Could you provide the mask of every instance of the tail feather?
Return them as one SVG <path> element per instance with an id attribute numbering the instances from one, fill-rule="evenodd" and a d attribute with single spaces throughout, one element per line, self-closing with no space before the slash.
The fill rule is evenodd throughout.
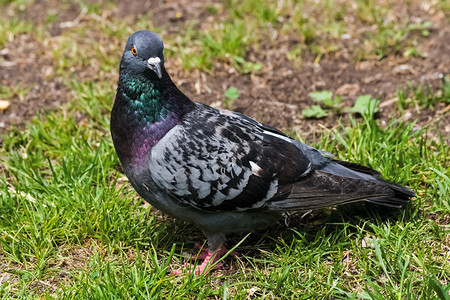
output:
<path id="1" fill-rule="evenodd" d="M 364 200 L 386 206 L 398 208 L 409 201 L 409 198 L 415 196 L 414 192 L 407 188 L 378 178 L 365 179 L 360 179 L 352 177 L 345 177 L 321 171 L 314 170 L 310 175 L 299 181 L 293 186 L 291 194 L 286 199 L 275 199 L 266 204 L 270 210 L 276 210 L 280 211 L 289 210 L 309 210 Z"/>
<path id="2" fill-rule="evenodd" d="M 416 196 L 414 191 L 404 186 L 390 182 L 385 180 L 380 180 L 383 182 L 389 185 L 390 188 L 395 191 L 396 196 L 409 199 L 409 198 L 414 197 Z"/>
<path id="3" fill-rule="evenodd" d="M 405 204 L 409 202 L 410 201 L 403 198 L 394 197 L 388 198 L 379 197 L 381 198 L 371 198 L 366 200 L 369 202 L 374 203 L 380 205 L 386 206 L 387 207 L 400 208 Z"/>
<path id="4" fill-rule="evenodd" d="M 379 172 L 369 167 L 360 164 L 338 160 L 334 160 L 331 162 L 339 164 L 339 165 L 356 172 L 371 175 L 373 180 L 374 179 L 389 185 L 390 188 L 395 191 L 396 195 L 401 198 L 405 198 L 407 199 L 411 197 L 415 197 L 415 193 L 407 187 L 384 180 Z M 331 164 L 335 166 L 336 164 Z M 339 173 L 335 175 L 340 175 Z"/>
<path id="5" fill-rule="evenodd" d="M 390 207 L 400 207 L 410 201 L 410 198 L 415 197 L 415 193 L 413 191 L 406 187 L 384 180 L 381 179 L 380 182 L 384 182 L 386 184 L 393 190 L 395 194 L 394 197 L 390 197 L 386 198 L 387 197 L 373 198 L 367 199 L 367 201 L 381 205 L 387 206 Z"/>

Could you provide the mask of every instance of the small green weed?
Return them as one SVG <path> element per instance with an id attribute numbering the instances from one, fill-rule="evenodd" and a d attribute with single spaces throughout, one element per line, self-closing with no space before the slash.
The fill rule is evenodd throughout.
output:
<path id="1" fill-rule="evenodd" d="M 321 105 L 314 105 L 309 108 L 302 110 L 302 113 L 305 118 L 321 118 L 327 116 L 329 112 L 340 113 L 341 109 L 342 109 L 341 104 L 341 100 L 342 102 L 341 96 L 336 96 L 338 97 L 333 98 L 333 93 L 330 91 L 320 91 L 318 92 L 311 92 L 309 95 L 314 101 L 322 103 L 326 106 L 326 110 L 322 109 Z"/>
<path id="2" fill-rule="evenodd" d="M 223 101 L 226 109 L 230 109 L 232 105 L 233 102 L 239 97 L 238 90 L 236 87 L 231 87 L 225 92 Z"/>
<path id="3" fill-rule="evenodd" d="M 21 83 L 18 84 L 14 86 L 6 86 L 0 85 L 0 99 L 10 99 L 14 97 L 18 97 L 20 99 L 18 100 L 23 100 L 31 89 L 32 89 L 32 86 L 27 86 Z"/>
<path id="4" fill-rule="evenodd" d="M 436 103 L 440 102 L 445 103 L 450 103 L 450 80 L 448 76 L 443 76 L 441 80 L 441 88 L 436 90 L 429 86 L 424 88 L 422 84 L 420 84 L 415 87 L 409 82 L 407 83 L 408 89 L 397 89 L 397 95 L 398 100 L 396 103 L 398 108 L 402 110 L 412 106 L 416 106 L 429 108 L 433 107 Z"/>
<path id="5" fill-rule="evenodd" d="M 0 19 L 0 47 L 4 47 L 8 42 L 12 42 L 17 35 L 24 33 L 30 33 L 34 32 L 34 27 L 32 23 L 14 18 L 9 19 Z"/>
<path id="6" fill-rule="evenodd" d="M 197 68 L 209 72 L 213 71 L 213 64 L 216 60 L 227 62 L 233 65 L 237 71 L 244 74 L 259 70 L 263 66 L 259 63 L 251 62 L 244 58 L 248 47 L 253 41 L 251 37 L 250 32 L 244 22 L 240 21 L 236 23 L 227 23 L 214 26 L 214 29 L 201 33 L 196 30 L 191 26 L 188 26 L 183 36 L 176 39 L 174 45 L 167 48 L 170 54 L 175 53 L 181 57 L 182 65 L 187 69 Z"/>
<path id="7" fill-rule="evenodd" d="M 238 71 L 243 71 L 243 73 L 251 71 L 253 65 L 246 65 L 246 62 L 243 57 L 244 57 L 247 46 L 251 43 L 251 38 L 247 29 L 247 26 L 242 22 L 236 23 L 225 23 L 224 25 L 204 34 L 201 39 L 202 47 L 202 52 L 201 57 L 204 59 L 202 63 L 210 69 L 212 65 L 212 59 L 215 58 L 227 60 L 231 61 Z"/>
<path id="8" fill-rule="evenodd" d="M 65 31 L 62 35 L 55 39 L 52 51 L 55 64 L 55 70 L 54 75 L 61 75 L 74 72 L 75 71 L 90 68 L 98 70 L 98 72 L 103 72 L 108 73 L 114 71 L 114 66 L 118 64 L 120 58 L 116 54 L 122 52 L 117 44 L 112 44 L 109 42 L 105 45 L 100 42 L 98 43 L 91 43 L 88 39 L 84 40 L 75 38 L 80 35 L 83 36 L 91 34 L 92 26 L 96 26 L 88 23 L 84 26 L 80 26 L 75 29 Z M 97 22 L 93 20 L 94 25 Z M 120 33 L 124 34 L 125 30 Z M 109 31 L 113 31 L 112 27 Z M 73 59 L 75 57 L 78 59 Z"/>
<path id="9" fill-rule="evenodd" d="M 372 99 L 371 95 L 362 95 L 357 98 L 355 103 L 353 107 L 349 108 L 348 111 L 352 113 L 358 113 L 366 118 L 372 118 L 374 114 L 378 112 L 378 106 L 380 102 L 378 99 Z"/>
<path id="10" fill-rule="evenodd" d="M 368 56 L 375 54 L 379 60 L 390 54 L 400 54 L 402 53 L 406 56 L 425 56 L 416 47 L 418 36 L 429 37 L 429 29 L 433 23 L 426 21 L 418 23 L 412 21 L 406 15 L 402 20 L 395 22 L 396 17 L 390 15 L 390 7 L 392 4 L 384 5 L 379 5 L 376 1 L 372 0 L 356 1 L 357 8 L 356 11 L 357 16 L 364 22 L 368 24 L 374 24 L 376 29 L 368 31 L 367 38 L 363 44 L 363 47 L 358 49 L 357 55 L 361 57 Z"/>
<path id="11" fill-rule="evenodd" d="M 364 95 L 357 98 L 355 103 L 353 107 L 344 107 L 341 105 L 342 101 L 342 97 L 339 95 L 333 98 L 333 93 L 330 91 L 322 91 L 318 92 L 313 92 L 308 95 L 315 101 L 321 103 L 325 106 L 325 110 L 319 105 L 314 105 L 301 111 L 305 118 L 322 118 L 326 116 L 330 113 L 336 114 L 347 113 L 358 113 L 365 117 L 372 117 L 378 110 L 379 100 L 373 98 L 369 95 Z"/>

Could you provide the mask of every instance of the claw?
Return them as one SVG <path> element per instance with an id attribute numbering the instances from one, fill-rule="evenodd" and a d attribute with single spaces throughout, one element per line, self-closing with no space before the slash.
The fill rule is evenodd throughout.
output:
<path id="1" fill-rule="evenodd" d="M 216 262 L 225 254 L 229 251 L 223 244 L 217 250 L 213 251 L 208 249 L 197 243 L 194 245 L 194 249 L 201 251 L 195 256 L 191 257 L 191 259 L 198 260 L 204 260 L 201 264 L 193 268 L 194 264 L 189 263 L 185 264 L 188 269 L 187 273 L 193 273 L 196 275 L 207 273 L 212 270 L 220 269 L 224 265 L 221 263 L 215 264 L 211 269 L 211 266 Z M 171 275 L 182 275 L 183 271 L 179 269 L 173 271 Z M 233 251 L 229 254 L 234 257 L 238 256 L 238 251 Z"/>

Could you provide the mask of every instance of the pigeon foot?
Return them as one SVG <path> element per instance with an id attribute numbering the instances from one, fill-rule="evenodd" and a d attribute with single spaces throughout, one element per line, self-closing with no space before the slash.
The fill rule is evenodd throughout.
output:
<path id="1" fill-rule="evenodd" d="M 207 273 L 212 270 L 220 269 L 223 265 L 221 262 L 212 266 L 215 263 L 224 255 L 229 251 L 226 247 L 222 244 L 217 250 L 213 251 L 197 243 L 194 245 L 194 249 L 201 251 L 196 255 L 190 258 L 196 260 L 204 260 L 201 264 L 194 267 L 194 264 L 190 263 L 186 263 L 187 272 L 188 274 L 193 273 L 196 275 Z M 172 275 L 182 275 L 185 271 L 178 269 L 172 272 Z M 239 255 L 237 251 L 233 251 L 229 254 L 234 257 Z"/>

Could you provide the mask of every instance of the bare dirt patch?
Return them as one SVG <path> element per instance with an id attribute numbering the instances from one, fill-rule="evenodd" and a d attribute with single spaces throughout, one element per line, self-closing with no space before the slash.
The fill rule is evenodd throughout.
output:
<path id="1" fill-rule="evenodd" d="M 352 105 L 358 95 L 367 94 L 380 98 L 382 102 L 390 100 L 386 105 L 382 105 L 380 118 L 387 120 L 391 117 L 397 89 L 405 86 L 406 81 L 414 85 L 421 84 L 435 88 L 440 86 L 441 77 L 450 72 L 450 41 L 450 27 L 443 15 L 426 13 L 418 4 L 406 10 L 401 6 L 394 6 L 398 14 L 407 13 L 414 17 L 434 21 L 428 38 L 423 38 L 421 51 L 427 54 L 426 58 L 406 57 L 399 55 L 391 55 L 381 60 L 354 61 L 351 42 L 344 42 L 345 47 L 339 51 L 326 54 L 317 61 L 317 55 L 307 51 L 302 52 L 302 62 L 298 66 L 286 58 L 290 44 L 298 42 L 287 36 L 279 40 L 262 44 L 257 51 L 252 50 L 247 54 L 252 60 L 262 63 L 262 69 L 251 75 L 240 75 L 228 64 L 216 64 L 213 75 L 197 71 L 184 71 L 177 62 L 167 62 L 167 68 L 182 91 L 194 100 L 216 106 L 221 105 L 224 93 L 231 85 L 239 89 L 239 98 L 232 105 L 232 109 L 251 116 L 261 121 L 282 129 L 289 126 L 302 131 L 305 137 L 319 124 L 329 127 L 336 125 L 336 115 L 320 120 L 303 121 L 301 110 L 313 103 L 307 93 L 319 90 L 329 90 L 343 95 L 344 105 Z M 1 51 L 0 62 L 2 69 L 0 76 L 2 86 L 13 86 L 22 85 L 30 91 L 21 99 L 16 95 L 9 99 L 11 106 L 0 115 L 0 128 L 4 131 L 11 125 L 23 124 L 39 112 L 56 108 L 69 100 L 68 91 L 61 78 L 50 76 L 54 63 L 49 46 L 45 41 L 38 41 L 29 34 L 20 34 Z M 112 11 L 112 18 L 121 18 L 133 23 L 141 16 L 150 12 L 149 26 L 156 26 L 170 32 L 176 32 L 194 18 L 200 24 L 210 16 L 204 7 L 213 5 L 216 1 L 195 1 L 188 6 L 183 0 L 168 1 L 140 1 L 134 2 L 118 1 Z M 17 9 L 8 9 L 2 14 L 26 19 L 46 28 L 51 38 L 59 35 L 70 27 L 82 21 L 82 11 L 78 5 L 60 4 L 54 1 L 35 1 L 24 11 L 17 13 Z M 441 117 L 446 108 L 442 103 L 431 109 L 414 110 L 407 114 L 419 118 L 419 123 L 425 124 L 440 117 L 440 127 L 445 133 L 450 131 L 449 119 Z M 46 20 L 54 15 L 55 20 L 47 25 Z M 95 81 L 95 75 L 88 75 Z"/>

